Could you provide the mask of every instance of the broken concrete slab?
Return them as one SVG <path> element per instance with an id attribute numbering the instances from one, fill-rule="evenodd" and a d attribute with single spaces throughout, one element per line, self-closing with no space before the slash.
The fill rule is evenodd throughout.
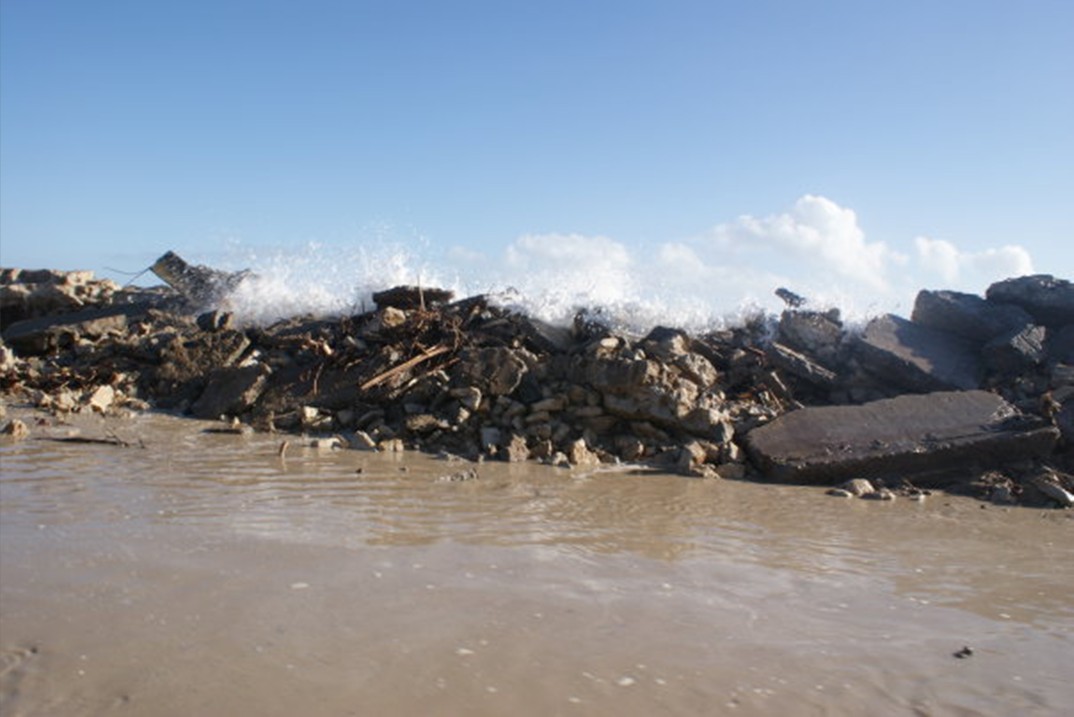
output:
<path id="1" fill-rule="evenodd" d="M 779 342 L 796 351 L 809 356 L 813 356 L 824 362 L 834 362 L 844 335 L 844 330 L 837 311 L 820 312 L 799 310 L 795 311 L 785 310 L 781 315 L 778 327 Z"/>
<path id="2" fill-rule="evenodd" d="M 237 288 L 243 279 L 251 275 L 248 271 L 234 272 L 226 272 L 199 265 L 191 265 L 172 251 L 168 251 L 158 259 L 150 268 L 152 272 L 191 302 L 200 307 L 213 306 Z"/>
<path id="3" fill-rule="evenodd" d="M 454 292 L 443 289 L 414 286 L 397 286 L 392 288 L 376 292 L 372 294 L 373 301 L 378 308 L 383 309 L 389 307 L 405 310 L 412 310 L 431 307 L 449 302 L 454 298 Z"/>
<path id="4" fill-rule="evenodd" d="M 147 304 L 131 304 L 92 309 L 14 322 L 3 331 L 3 340 L 21 354 L 40 354 L 72 344 L 79 337 L 98 338 L 110 332 L 123 332 L 127 327 L 128 319 L 145 314 L 151 306 Z"/>
<path id="5" fill-rule="evenodd" d="M 979 354 L 971 343 L 958 337 L 920 325 L 891 314 L 871 320 L 857 340 L 855 348 L 860 362 L 867 371 L 909 391 L 924 392 L 958 389 L 967 390 L 979 387 L 982 370 Z"/>
<path id="6" fill-rule="evenodd" d="M 911 317 L 914 323 L 965 338 L 980 345 L 1001 334 L 1033 323 L 1033 318 L 1023 309 L 1012 304 L 1001 304 L 988 301 L 977 295 L 953 291 L 940 291 L 922 290 L 917 295 Z"/>
<path id="7" fill-rule="evenodd" d="M 219 369 L 210 376 L 208 384 L 200 397 L 193 405 L 191 411 L 197 418 L 215 419 L 221 416 L 234 416 L 242 414 L 252 407 L 263 391 L 268 377 L 271 372 L 267 366 L 260 364 L 252 364 L 247 366 L 239 367 L 230 366 Z"/>
<path id="8" fill-rule="evenodd" d="M 1012 304 L 1022 308 L 1035 318 L 1037 323 L 1050 327 L 1060 327 L 1074 322 L 1074 285 L 1069 281 L 1056 278 L 1050 275 L 1035 275 L 1008 279 L 992 284 L 986 292 L 986 297 L 990 302 Z"/>
<path id="9" fill-rule="evenodd" d="M 976 465 L 993 466 L 1050 453 L 1058 437 L 1058 429 L 1029 420 L 998 395 L 977 390 L 900 396 L 856 406 L 830 406 L 805 408 L 788 413 L 747 434 L 747 447 L 755 464 L 770 478 L 785 482 L 835 484 L 852 477 L 888 478 L 939 472 L 956 468 L 969 470 Z"/>
<path id="10" fill-rule="evenodd" d="M 836 373 L 812 360 L 807 356 L 791 349 L 777 342 L 774 342 L 767 347 L 766 354 L 774 365 L 808 382 L 821 387 L 829 388 L 835 385 L 837 378 Z"/>
<path id="11" fill-rule="evenodd" d="M 989 341 L 981 350 L 986 365 L 991 372 L 1010 375 L 1017 374 L 1039 365 L 1045 360 L 1046 354 L 1044 346 L 1046 329 L 1042 326 L 1026 325 L 1006 332 Z"/>

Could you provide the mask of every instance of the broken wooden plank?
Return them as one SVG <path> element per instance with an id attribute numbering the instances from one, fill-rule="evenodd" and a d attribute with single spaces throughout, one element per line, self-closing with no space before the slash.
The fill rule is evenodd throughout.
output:
<path id="1" fill-rule="evenodd" d="M 420 364 L 423 362 L 447 352 L 451 350 L 451 347 L 444 345 L 438 345 L 423 352 L 383 372 L 361 384 L 360 390 L 364 391 L 374 387 L 403 372 Z"/>

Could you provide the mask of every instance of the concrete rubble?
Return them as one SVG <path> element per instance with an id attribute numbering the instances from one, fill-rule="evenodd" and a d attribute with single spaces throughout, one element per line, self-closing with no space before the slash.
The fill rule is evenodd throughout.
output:
<path id="1" fill-rule="evenodd" d="M 166 286 L 127 290 L 83 272 L 0 271 L 0 389 L 9 402 L 21 400 L 57 414 L 157 408 L 267 431 L 291 432 L 335 448 L 441 452 L 470 459 L 533 460 L 576 467 L 628 462 L 697 477 L 740 478 L 835 485 L 864 480 L 835 490 L 864 497 L 925 496 L 922 487 L 957 486 L 989 501 L 1066 506 L 1074 492 L 1074 287 L 1049 275 L 1006 280 L 990 287 L 984 297 L 945 291 L 921 291 L 910 319 L 885 314 L 863 327 L 847 327 L 836 310 L 817 311 L 796 294 L 779 317 L 758 315 L 740 325 L 693 336 L 673 327 L 657 327 L 644 336 L 629 336 L 603 323 L 599 313 L 581 312 L 570 327 L 553 326 L 503 308 L 484 295 L 457 299 L 448 291 L 425 287 L 395 287 L 375 294 L 371 311 L 335 317 L 294 317 L 269 326 L 244 326 L 228 312 L 227 296 L 247 276 L 190 265 L 169 251 L 153 267 Z"/>

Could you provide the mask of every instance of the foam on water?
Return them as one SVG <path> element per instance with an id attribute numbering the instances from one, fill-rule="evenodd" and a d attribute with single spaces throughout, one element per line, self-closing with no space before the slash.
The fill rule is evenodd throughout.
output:
<path id="1" fill-rule="evenodd" d="M 577 251 L 569 250 L 571 237 L 561 238 L 553 251 L 540 246 L 541 237 L 527 242 L 525 237 L 511 245 L 500 259 L 491 260 L 483 255 L 433 251 L 425 242 L 380 241 L 348 247 L 311 243 L 300 249 L 253 249 L 236 245 L 225 257 L 204 262 L 229 269 L 249 269 L 252 273 L 229 298 L 230 308 L 242 322 L 264 325 L 286 317 L 308 314 L 323 316 L 352 314 L 373 308 L 372 293 L 402 284 L 452 289 L 458 298 L 484 293 L 501 305 L 556 324 L 568 324 L 580 310 L 587 310 L 619 330 L 642 333 L 657 325 L 673 325 L 697 332 L 739 323 L 752 314 L 777 312 L 784 307 L 773 291 L 784 284 L 797 291 L 808 285 L 810 306 L 822 309 L 837 305 L 852 322 L 890 310 L 908 313 L 909 300 L 880 302 L 844 287 L 812 281 L 794 283 L 785 276 L 730 267 L 718 274 L 669 268 L 653 258 L 628 254 L 618 244 L 579 239 Z"/>

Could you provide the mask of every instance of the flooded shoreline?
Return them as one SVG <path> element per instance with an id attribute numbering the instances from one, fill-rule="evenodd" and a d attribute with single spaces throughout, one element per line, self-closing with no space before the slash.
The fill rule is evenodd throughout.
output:
<path id="1" fill-rule="evenodd" d="M 693 479 L 648 471 L 554 468 L 532 464 L 484 463 L 473 481 L 441 481 L 459 466 L 423 455 L 292 449 L 281 459 L 276 437 L 205 434 L 206 423 L 144 413 L 124 420 L 82 416 L 84 436 L 111 431 L 144 448 L 28 441 L 0 445 L 1 705 L 5 714 L 522 714 L 1059 714 L 1074 698 L 1064 667 L 1074 646 L 1070 512 L 999 507 L 947 495 L 921 504 L 837 500 L 814 488 Z M 966 645 L 974 654 L 964 660 L 953 655 Z"/>

